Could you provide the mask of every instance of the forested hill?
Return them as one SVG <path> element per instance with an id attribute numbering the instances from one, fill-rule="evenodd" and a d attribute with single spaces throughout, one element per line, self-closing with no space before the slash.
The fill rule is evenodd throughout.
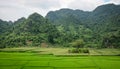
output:
<path id="1" fill-rule="evenodd" d="M 102 27 L 96 27 L 99 26 L 105 26 L 104 28 L 107 27 L 105 28 L 109 27 L 107 25 L 111 26 L 113 27 L 108 28 L 112 30 L 114 26 L 120 27 L 119 21 L 120 17 L 120 5 L 108 4 L 106 5 L 98 6 L 96 9 L 90 12 L 88 12 L 80 10 L 65 9 L 61 9 L 56 11 L 51 11 L 47 14 L 46 18 L 50 20 L 52 24 L 57 25 L 62 25 L 66 26 L 71 25 L 84 25 L 84 26 L 93 30 L 97 29 L 95 28 L 100 28 Z M 101 28 L 103 29 L 103 27 Z M 103 31 L 102 29 L 101 31 Z"/>
<path id="2" fill-rule="evenodd" d="M 10 28 L 12 26 L 12 22 L 10 20 L 9 22 L 5 21 L 4 21 L 0 19 L 0 35 L 7 32 Z"/>
<path id="3" fill-rule="evenodd" d="M 82 35 L 81 39 L 82 38 L 85 40 L 87 38 L 89 39 L 88 36 L 90 37 L 90 34 L 88 33 L 92 32 L 91 38 L 90 38 L 93 43 L 94 42 L 96 42 L 92 44 L 92 46 L 98 44 L 96 45 L 101 44 L 102 44 L 101 46 L 105 45 L 104 44 L 111 46 L 109 45 L 113 46 L 113 44 L 119 44 L 116 46 L 120 46 L 120 5 L 108 4 L 105 5 L 98 6 L 95 10 L 94 10 L 90 12 L 88 12 L 80 10 L 65 9 L 61 9 L 56 11 L 52 11 L 47 14 L 46 18 L 48 18 L 51 22 L 53 24 L 59 27 L 60 26 L 62 26 L 66 30 L 70 29 L 69 30 L 75 28 L 73 29 L 77 30 L 79 31 L 77 31 L 78 35 L 81 36 L 81 34 L 83 34 Z M 78 29 L 78 26 L 82 26 L 86 29 L 87 29 L 87 33 L 86 31 L 87 34 L 78 33 L 79 32 L 81 32 L 81 30 L 79 30 Z M 85 32 L 86 30 L 82 30 Z M 90 44 L 91 46 L 91 41 Z M 87 40 L 89 41 L 91 40 Z M 72 28 L 71 27 L 72 25 Z"/>
<path id="4" fill-rule="evenodd" d="M 36 13 L 31 14 L 28 18 L 25 18 L 23 17 L 19 19 L 13 23 L 12 22 L 8 22 L 1 20 L 0 21 L 0 47 L 6 47 L 25 46 L 41 46 L 41 43 L 46 43 L 46 44 L 55 46 L 57 45 L 61 46 L 70 47 L 72 43 L 78 40 L 80 40 L 84 41 L 84 47 L 107 48 L 105 47 L 113 48 L 111 47 L 118 48 L 120 47 L 120 5 L 108 4 L 104 5 L 102 5 L 97 7 L 95 10 L 91 11 L 87 11 L 67 9 L 62 9 L 54 11 L 50 11 L 46 16 L 46 17 L 41 16 L 40 14 Z"/>

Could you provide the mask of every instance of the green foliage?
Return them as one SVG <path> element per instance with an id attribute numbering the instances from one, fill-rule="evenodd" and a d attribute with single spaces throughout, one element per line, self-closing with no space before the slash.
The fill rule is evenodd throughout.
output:
<path id="1" fill-rule="evenodd" d="M 89 50 L 85 48 L 80 48 L 78 49 L 73 49 L 67 51 L 70 53 L 89 53 Z"/>
<path id="2" fill-rule="evenodd" d="M 79 10 L 65 9 L 61 9 L 56 11 L 52 11 L 47 14 L 46 18 L 48 18 L 51 22 L 51 23 L 56 25 L 60 31 L 60 33 L 63 29 L 65 30 L 61 33 L 66 35 L 68 35 L 63 37 L 67 38 L 62 40 L 66 40 L 66 42 L 71 42 L 78 39 L 84 39 L 85 42 L 91 46 L 94 47 L 94 46 L 97 47 L 105 47 L 105 45 L 102 45 L 105 43 L 104 36 L 109 33 L 111 34 L 118 33 L 116 32 L 120 31 L 120 15 L 119 17 L 120 13 L 119 11 L 120 9 L 120 5 L 109 4 L 105 5 L 102 5 L 97 7 L 94 11 L 90 12 L 87 12 Z M 112 39 L 113 43 L 112 41 L 112 46 L 116 48 L 116 46 L 118 47 L 120 46 L 118 38 L 116 41 L 115 39 L 117 38 Z M 115 37 L 119 38 L 118 36 Z M 90 42 L 92 45 L 89 44 Z M 114 39 L 115 41 L 115 42 L 113 41 Z M 90 46 L 85 46 L 88 47 Z M 113 38 L 112 36 L 111 38 Z M 64 32 L 65 31 L 67 32 Z M 110 40 L 111 42 L 111 39 Z"/>
<path id="3" fill-rule="evenodd" d="M 12 30 L 11 33 L 7 34 L 1 38 L 0 37 L 1 42 L 0 43 L 1 43 L 0 47 L 2 48 L 3 47 L 12 47 L 27 46 L 40 46 L 42 42 L 46 42 L 49 43 L 54 44 L 58 42 L 57 38 L 58 38 L 60 34 L 56 27 L 57 26 L 52 25 L 49 21 L 42 16 L 37 13 L 34 13 L 31 15 L 26 19 L 24 18 L 21 18 L 14 22 L 15 23 L 11 26 Z"/>
<path id="4" fill-rule="evenodd" d="M 110 33 L 105 36 L 104 36 L 102 44 L 103 47 L 108 48 L 120 48 L 120 31 L 117 33 L 112 34 Z"/>
<path id="5" fill-rule="evenodd" d="M 8 21 L 4 21 L 0 19 L 0 35 L 3 35 L 10 32 L 11 31 L 11 27 L 12 23 L 11 21 L 7 22 Z"/>
<path id="6" fill-rule="evenodd" d="M 71 43 L 72 46 L 78 49 L 79 48 L 83 48 L 85 43 L 82 39 L 78 39 L 80 40 L 77 40 Z"/>

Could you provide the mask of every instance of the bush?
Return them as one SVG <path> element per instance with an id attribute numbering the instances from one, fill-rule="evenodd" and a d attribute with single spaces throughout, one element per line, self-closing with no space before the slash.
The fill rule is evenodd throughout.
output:
<path id="1" fill-rule="evenodd" d="M 81 49 L 82 52 L 80 53 L 89 53 L 89 50 L 85 48 L 86 49 Z"/>
<path id="2" fill-rule="evenodd" d="M 84 42 L 85 44 L 84 40 L 80 39 L 78 40 L 77 40 L 71 43 L 74 48 L 83 48 L 84 46 Z"/>
<path id="3" fill-rule="evenodd" d="M 83 49 L 84 48 L 80 48 L 78 49 L 72 49 L 67 51 L 70 53 L 89 53 L 89 50 L 85 48 Z"/>

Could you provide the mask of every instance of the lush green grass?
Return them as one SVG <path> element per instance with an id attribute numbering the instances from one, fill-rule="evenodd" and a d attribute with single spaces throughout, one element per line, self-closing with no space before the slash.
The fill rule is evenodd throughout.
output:
<path id="1" fill-rule="evenodd" d="M 84 56 L 68 57 L 57 57 L 53 55 L 44 55 L 33 53 L 10 53 L 0 52 L 0 69 L 120 69 L 120 56 Z"/>

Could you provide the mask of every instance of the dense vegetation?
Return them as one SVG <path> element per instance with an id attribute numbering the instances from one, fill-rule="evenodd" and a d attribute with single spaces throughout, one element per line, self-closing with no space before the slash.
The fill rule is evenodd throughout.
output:
<path id="1" fill-rule="evenodd" d="M 103 5 L 98 7 L 94 10 L 90 12 L 79 10 L 66 9 L 62 9 L 55 11 L 51 11 L 44 17 L 37 13 L 34 13 L 30 15 L 27 19 L 23 17 L 14 22 L 14 23 L 1 20 L 0 21 L 0 46 L 1 48 L 8 47 L 28 46 L 41 46 L 42 43 L 49 45 L 53 45 L 54 46 L 58 45 L 60 46 L 69 47 L 73 45 L 79 45 L 79 42 L 77 41 L 81 40 L 84 44 L 82 47 L 102 48 L 120 48 L 120 5 L 108 4 L 107 5 Z"/>

